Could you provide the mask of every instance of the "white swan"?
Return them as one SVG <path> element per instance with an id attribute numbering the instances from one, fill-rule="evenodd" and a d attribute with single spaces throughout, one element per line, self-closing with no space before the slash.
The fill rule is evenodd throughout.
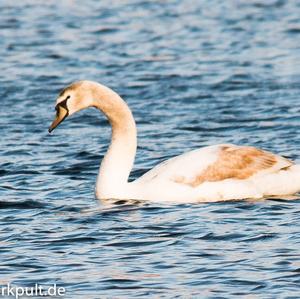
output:
<path id="1" fill-rule="evenodd" d="M 300 166 L 278 155 L 252 147 L 225 144 L 210 146 L 195 150 L 170 159 L 160 164 L 133 182 L 128 182 L 128 178 L 133 165 L 137 146 L 136 127 L 134 119 L 129 108 L 119 95 L 107 87 L 93 81 L 80 81 L 72 84 L 66 88 L 60 93 L 56 102 L 57 115 L 49 129 L 49 133 L 56 127 L 68 116 L 80 110 L 90 107 L 95 107 L 104 113 L 112 126 L 112 136 L 109 148 L 101 164 L 96 184 L 96 197 L 103 200 L 108 199 L 128 199 L 147 200 L 161 202 L 171 201 L 178 202 L 205 202 L 237 199 L 258 198 L 270 196 L 294 194 L 300 191 Z"/>

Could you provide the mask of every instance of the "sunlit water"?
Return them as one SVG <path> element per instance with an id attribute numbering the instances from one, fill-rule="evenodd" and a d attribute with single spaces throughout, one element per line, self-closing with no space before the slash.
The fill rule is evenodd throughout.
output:
<path id="1" fill-rule="evenodd" d="M 1 99 L 0 120 L 0 213 L 1 223 L 0 270 L 1 284 L 8 282 L 18 286 L 47 285 L 55 283 L 66 288 L 67 298 L 131 298 L 135 297 L 238 298 L 298 298 L 300 290 L 300 201 L 269 200 L 256 202 L 245 201 L 192 205 L 161 205 L 157 204 L 104 206 L 94 199 L 94 185 L 99 163 L 105 153 L 111 132 L 105 119 L 95 110 L 84 111 L 66 121 L 52 135 L 48 135 L 47 129 L 54 116 L 54 100 L 60 89 L 76 79 L 92 79 L 106 84 L 121 94 L 131 107 L 138 125 L 139 145 L 132 180 L 164 159 L 198 147 L 225 142 L 254 145 L 299 161 L 300 153 L 299 121 L 300 109 L 300 1 L 97 1 L 33 1 L 0 1 L 0 95 Z"/>

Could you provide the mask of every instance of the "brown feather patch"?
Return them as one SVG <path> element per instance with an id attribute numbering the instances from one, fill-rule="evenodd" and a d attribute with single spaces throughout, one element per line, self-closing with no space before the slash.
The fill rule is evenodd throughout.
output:
<path id="1" fill-rule="evenodd" d="M 193 187 L 197 186 L 205 182 L 212 182 L 221 181 L 227 179 L 246 179 L 259 172 L 260 171 L 268 169 L 275 165 L 278 161 L 276 155 L 253 147 L 240 147 L 222 146 L 220 150 L 219 156 L 216 162 L 209 166 L 201 173 L 193 179 L 188 180 L 183 177 L 178 177 L 174 179 L 175 182 L 180 183 L 187 184 Z"/>

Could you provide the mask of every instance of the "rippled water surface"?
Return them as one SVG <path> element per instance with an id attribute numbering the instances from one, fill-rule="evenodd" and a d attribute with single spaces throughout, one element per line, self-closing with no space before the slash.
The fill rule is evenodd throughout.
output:
<path id="1" fill-rule="evenodd" d="M 48 285 L 55 283 L 66 288 L 66 298 L 181 298 L 298 298 L 300 290 L 300 202 L 277 199 L 254 202 L 245 201 L 191 205 L 132 204 L 105 206 L 94 199 L 94 183 L 100 161 L 106 150 L 111 131 L 103 116 L 91 109 L 78 114 L 61 125 L 52 135 L 48 135 L 47 129 L 54 115 L 54 101 L 57 94 L 66 84 L 79 79 L 97 80 L 113 88 L 129 103 L 138 124 L 139 146 L 132 180 L 164 159 L 198 147 L 225 142 L 254 145 L 300 161 L 300 118 L 300 1 L 271 0 L 261 1 L 66 1 L 4 1 L 0 2 L 0 93 L 1 97 L 0 120 L 0 228 L 0 276 L 2 285 L 9 282 L 17 286 Z"/>

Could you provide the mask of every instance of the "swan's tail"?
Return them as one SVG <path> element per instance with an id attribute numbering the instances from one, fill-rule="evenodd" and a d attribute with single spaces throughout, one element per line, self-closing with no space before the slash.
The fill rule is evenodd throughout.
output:
<path id="1" fill-rule="evenodd" d="M 264 196 L 268 196 L 285 195 L 294 194 L 300 192 L 300 164 L 294 165 L 285 170 L 282 170 L 276 173 L 266 175 L 255 179 L 255 184 L 259 189 Z"/>

